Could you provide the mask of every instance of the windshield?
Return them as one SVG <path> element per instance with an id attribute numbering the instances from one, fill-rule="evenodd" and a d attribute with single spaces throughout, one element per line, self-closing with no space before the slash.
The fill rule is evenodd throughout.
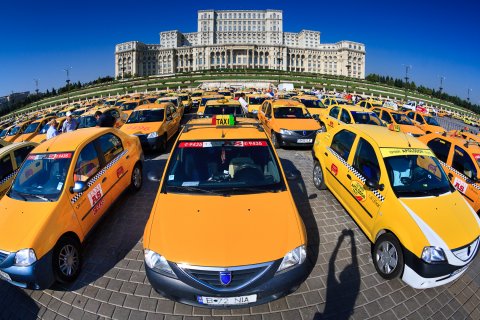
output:
<path id="1" fill-rule="evenodd" d="M 187 101 L 189 97 L 187 96 L 189 95 L 182 95 L 184 96 L 179 96 L 181 101 Z"/>
<path id="2" fill-rule="evenodd" d="M 5 129 L 0 132 L 0 137 L 3 137 L 1 138 L 5 137 L 6 133 L 7 135 L 7 129 Z"/>
<path id="3" fill-rule="evenodd" d="M 436 126 L 440 126 L 436 120 L 436 119 L 430 116 L 424 116 L 424 118 L 427 123 L 427 124 Z"/>
<path id="4" fill-rule="evenodd" d="M 84 110 L 77 110 L 72 112 L 73 115 L 78 116 L 79 116 L 86 112 L 86 109 L 82 109 Z"/>
<path id="5" fill-rule="evenodd" d="M 274 110 L 274 117 L 277 118 L 289 118 L 306 119 L 311 118 L 311 116 L 307 110 L 301 107 L 276 107 Z"/>
<path id="6" fill-rule="evenodd" d="M 60 117 L 58 118 L 66 116 L 66 111 L 61 112 L 57 113 L 57 117 Z"/>
<path id="7" fill-rule="evenodd" d="M 178 102 L 177 98 L 173 98 L 171 99 L 165 99 L 157 100 L 156 102 L 157 104 L 170 102 L 174 104 L 176 106 L 178 106 Z"/>
<path id="8" fill-rule="evenodd" d="M 206 106 L 204 113 L 205 116 L 211 115 L 230 114 L 239 115 L 243 115 L 243 108 L 239 105 L 216 105 L 212 106 Z"/>
<path id="9" fill-rule="evenodd" d="M 195 92 L 190 96 L 194 97 L 198 97 L 202 96 L 203 93 L 201 92 Z"/>
<path id="10" fill-rule="evenodd" d="M 320 100 L 306 99 L 301 99 L 301 102 L 308 108 L 326 108 L 326 107 Z"/>
<path id="11" fill-rule="evenodd" d="M 394 113 L 392 112 L 391 114 L 393 117 L 396 123 L 399 124 L 409 125 L 413 125 L 413 122 L 404 114 L 398 113 Z"/>
<path id="12" fill-rule="evenodd" d="M 154 122 L 159 122 L 163 121 L 164 117 L 164 110 L 163 108 L 161 109 L 156 109 L 140 110 L 132 112 L 132 113 L 129 118 L 128 117 L 127 123 L 133 123 Z"/>
<path id="13" fill-rule="evenodd" d="M 407 155 L 403 156 L 396 156 L 384 158 L 385 163 L 392 187 L 397 197 L 412 197 L 437 196 L 453 190 L 438 161 L 435 157 L 422 155 Z"/>
<path id="14" fill-rule="evenodd" d="M 355 123 L 360 124 L 366 124 L 383 126 L 382 122 L 381 121 L 375 113 L 371 112 L 363 112 L 351 111 L 351 113 L 354 119 Z"/>
<path id="15" fill-rule="evenodd" d="M 349 105 L 350 103 L 346 100 L 340 99 L 336 99 L 337 104 L 340 105 Z"/>
<path id="16" fill-rule="evenodd" d="M 223 140 L 221 141 L 210 141 L 180 142 L 172 155 L 165 177 L 166 177 L 162 188 L 167 192 L 182 193 L 194 193 L 224 195 L 235 193 L 248 193 L 273 192 L 285 190 L 285 185 L 277 162 L 273 152 L 266 140 Z"/>
<path id="17" fill-rule="evenodd" d="M 16 135 L 19 131 L 20 130 L 20 126 L 17 126 L 13 128 L 8 134 L 8 136 L 12 136 Z"/>
<path id="18" fill-rule="evenodd" d="M 228 96 L 232 95 L 231 94 L 231 93 L 227 91 L 222 91 L 224 92 L 218 92 L 219 95 Z"/>
<path id="19" fill-rule="evenodd" d="M 134 110 L 138 105 L 138 103 L 136 102 L 133 102 L 129 103 L 124 103 L 121 105 L 121 109 L 125 111 L 132 110 Z"/>
<path id="20" fill-rule="evenodd" d="M 97 125 L 97 121 L 95 117 L 92 115 L 88 115 L 90 116 L 83 116 L 79 118 L 79 124 L 78 128 L 85 128 L 94 127 Z"/>
<path id="21" fill-rule="evenodd" d="M 38 127 L 40 124 L 40 122 L 36 122 L 34 123 L 30 123 L 32 124 L 28 125 L 24 132 L 25 133 L 31 133 L 35 132 Z"/>
<path id="22" fill-rule="evenodd" d="M 64 187 L 65 181 L 72 157 L 72 153 L 45 153 L 43 154 L 30 154 L 22 165 L 19 172 L 16 176 L 8 195 L 10 197 L 18 200 L 31 201 L 57 201 Z"/>
<path id="23" fill-rule="evenodd" d="M 51 126 L 47 123 L 46 123 L 40 128 L 39 133 L 40 134 L 46 134 L 48 130 L 48 128 Z"/>
<path id="24" fill-rule="evenodd" d="M 259 97 L 251 97 L 248 99 L 248 103 L 251 105 L 258 105 L 262 104 L 265 100 L 267 98 Z"/>

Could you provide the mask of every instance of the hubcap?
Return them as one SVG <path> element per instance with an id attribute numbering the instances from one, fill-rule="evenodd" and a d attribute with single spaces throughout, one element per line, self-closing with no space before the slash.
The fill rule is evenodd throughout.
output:
<path id="1" fill-rule="evenodd" d="M 314 182 L 316 186 L 320 186 L 323 180 L 323 175 L 321 169 L 317 164 L 314 168 L 313 176 Z"/>
<path id="2" fill-rule="evenodd" d="M 396 249 L 394 245 L 387 241 L 383 241 L 379 246 L 376 253 L 376 263 L 380 270 L 386 274 L 390 274 L 396 269 L 398 262 L 398 254 Z"/>
<path id="3" fill-rule="evenodd" d="M 79 257 L 78 252 L 73 245 L 68 244 L 63 247 L 60 251 L 59 256 L 59 266 L 60 270 L 63 274 L 67 276 L 71 276 L 77 272 L 79 265 Z"/>
<path id="4" fill-rule="evenodd" d="M 142 179 L 140 170 L 137 166 L 134 170 L 133 175 L 133 183 L 136 188 L 139 188 L 141 184 L 141 179 Z"/>

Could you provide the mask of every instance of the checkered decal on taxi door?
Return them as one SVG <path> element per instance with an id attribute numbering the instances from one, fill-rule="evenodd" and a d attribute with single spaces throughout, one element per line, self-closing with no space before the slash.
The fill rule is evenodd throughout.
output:
<path id="1" fill-rule="evenodd" d="M 442 166 L 443 166 L 456 174 L 461 178 L 466 181 L 470 180 L 469 178 L 452 167 L 445 163 L 439 160 L 438 160 Z M 480 190 L 480 186 L 479 185 L 475 183 L 471 183 L 470 185 L 471 185 L 478 190 Z"/>
<path id="2" fill-rule="evenodd" d="M 87 184 L 89 188 L 90 187 L 110 168 L 117 162 L 119 161 L 122 156 L 126 154 L 128 150 L 124 150 L 111 161 L 101 170 L 93 177 L 91 178 Z M 83 192 L 79 193 L 77 193 L 71 200 L 72 204 L 76 202 L 83 194 Z"/>
<path id="3" fill-rule="evenodd" d="M 364 185 L 366 182 L 366 178 L 353 167 L 350 165 L 339 155 L 332 149 L 328 146 L 328 150 L 343 164 L 363 183 Z M 385 200 L 383 195 L 377 190 L 372 190 L 372 193 L 382 202 Z"/>
<path id="4" fill-rule="evenodd" d="M 19 168 L 15 170 L 10 174 L 0 181 L 0 185 L 6 182 L 10 179 L 14 177 L 16 175 L 20 168 Z"/>

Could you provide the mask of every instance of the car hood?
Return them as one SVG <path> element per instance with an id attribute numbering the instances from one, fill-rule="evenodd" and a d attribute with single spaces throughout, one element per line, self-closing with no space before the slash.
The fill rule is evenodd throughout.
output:
<path id="1" fill-rule="evenodd" d="M 320 125 L 316 120 L 312 119 L 275 119 L 274 121 L 275 127 L 275 131 L 279 131 L 280 129 L 295 130 L 318 130 L 320 129 Z"/>
<path id="2" fill-rule="evenodd" d="M 152 132 L 158 132 L 161 126 L 161 123 L 157 122 L 153 122 L 155 123 L 139 123 L 125 124 L 121 127 L 121 131 L 131 135 L 140 134 L 148 134 Z"/>
<path id="3" fill-rule="evenodd" d="M 58 203 L 56 202 L 44 202 L 22 201 L 13 199 L 5 195 L 0 202 L 0 226 L 2 230 L 0 233 L 0 249 L 11 252 L 15 252 L 21 249 L 33 247 L 32 245 L 41 228 L 46 222 L 50 218 L 50 214 L 54 209 Z"/>
<path id="4" fill-rule="evenodd" d="M 150 232 L 144 236 L 145 247 L 163 255 L 167 260 L 178 263 L 203 266 L 236 266 L 260 263 L 280 259 L 289 251 L 305 243 L 304 230 L 290 195 L 286 192 L 240 195 L 233 195 L 229 197 L 200 195 L 159 194 L 149 222 Z"/>
<path id="5" fill-rule="evenodd" d="M 29 141 L 36 135 L 36 132 L 32 132 L 32 133 L 23 134 L 19 136 L 16 140 L 16 142 L 20 142 Z"/>
<path id="6" fill-rule="evenodd" d="M 445 242 L 449 249 L 455 249 L 466 245 L 480 236 L 480 220 L 476 217 L 474 212 L 459 193 L 455 192 L 436 197 L 402 198 L 399 200 L 407 207 L 407 211 L 412 210 L 409 213 L 416 222 L 423 233 L 427 235 L 430 232 L 422 226 L 422 221 Z M 419 222 L 416 220 L 415 215 L 422 220 Z"/>
<path id="7" fill-rule="evenodd" d="M 417 135 L 424 135 L 425 133 L 424 131 L 414 125 L 402 125 L 404 124 L 400 125 L 401 131 L 405 133 L 409 133 Z"/>

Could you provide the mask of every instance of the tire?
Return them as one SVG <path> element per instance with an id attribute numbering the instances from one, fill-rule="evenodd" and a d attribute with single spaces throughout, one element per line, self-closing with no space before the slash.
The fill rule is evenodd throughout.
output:
<path id="1" fill-rule="evenodd" d="M 404 261 L 402 248 L 399 241 L 393 234 L 389 233 L 385 233 L 378 238 L 374 245 L 372 255 L 372 259 L 376 270 L 382 278 L 389 280 L 399 277 L 402 273 L 404 268 Z"/>
<path id="2" fill-rule="evenodd" d="M 68 236 L 63 236 L 57 243 L 54 249 L 53 255 L 53 259 L 52 264 L 55 278 L 58 282 L 66 284 L 74 282 L 80 273 L 81 269 L 82 260 L 80 248 L 80 243 L 75 238 Z"/>
<path id="3" fill-rule="evenodd" d="M 276 134 L 272 129 L 271 134 L 271 140 L 274 148 L 277 149 L 279 148 L 278 138 L 277 138 Z"/>
<path id="4" fill-rule="evenodd" d="M 315 160 L 314 164 L 313 173 L 313 182 L 315 186 L 318 190 L 325 190 L 326 188 L 323 171 L 320 164 L 318 160 Z"/>
<path id="5" fill-rule="evenodd" d="M 134 192 L 138 192 L 141 188 L 143 184 L 142 168 L 140 164 L 138 162 L 134 167 L 132 171 L 131 181 L 130 186 L 131 191 Z"/>
<path id="6" fill-rule="evenodd" d="M 158 150 L 162 153 L 166 151 L 167 149 L 167 135 L 165 134 L 159 139 L 158 144 Z"/>

